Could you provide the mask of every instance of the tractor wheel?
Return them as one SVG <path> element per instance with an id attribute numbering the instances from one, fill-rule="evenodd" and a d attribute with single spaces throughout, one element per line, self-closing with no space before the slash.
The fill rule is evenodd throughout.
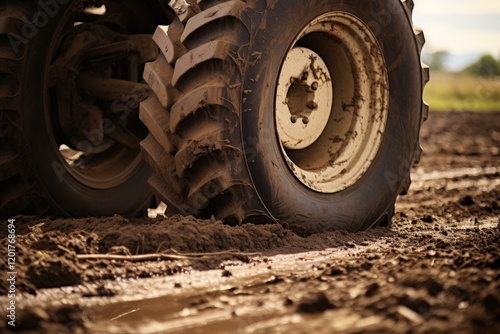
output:
<path id="1" fill-rule="evenodd" d="M 133 217 L 143 212 L 154 199 L 146 181 L 151 173 L 140 152 L 140 141 L 146 137 L 147 130 L 138 118 L 138 105 L 150 92 L 148 86 L 140 82 L 145 63 L 154 60 L 159 53 L 151 38 L 158 24 L 167 24 L 172 20 L 155 1 L 78 0 L 8 1 L 0 3 L 0 162 L 0 216 L 6 217 L 19 213 L 41 215 L 75 216 L 120 214 Z"/>
<path id="2" fill-rule="evenodd" d="M 389 0 L 364 1 L 354 0 L 229 1 L 205 0 L 190 10 L 194 15 L 180 15 L 169 27 L 158 27 L 154 39 L 162 52 L 157 60 L 146 65 L 144 78 L 156 94 L 141 104 L 140 116 L 151 133 L 141 144 L 147 160 L 155 171 L 150 180 L 153 189 L 168 205 L 170 212 L 222 219 L 230 223 L 283 221 L 311 230 L 338 229 L 357 230 L 390 223 L 397 196 L 407 190 L 410 184 L 410 168 L 420 155 L 419 130 L 428 109 L 421 98 L 429 72 L 421 67 L 420 54 L 424 41 L 422 33 L 414 29 L 411 18 L 413 5 L 411 1 Z"/>

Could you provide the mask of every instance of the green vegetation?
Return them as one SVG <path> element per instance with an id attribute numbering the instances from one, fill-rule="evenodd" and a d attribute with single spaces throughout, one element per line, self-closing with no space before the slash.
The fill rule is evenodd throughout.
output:
<path id="1" fill-rule="evenodd" d="M 431 71 L 431 80 L 426 87 L 424 94 L 424 98 L 433 111 L 467 111 L 490 112 L 500 112 L 500 61 L 489 55 L 484 55 L 474 62 L 459 72 L 448 72 L 445 65 L 450 53 L 444 51 L 436 51 L 436 52 L 424 55 L 424 62 L 430 65 Z"/>
<path id="2" fill-rule="evenodd" d="M 500 76 L 500 62 L 495 59 L 490 55 L 483 55 L 479 60 L 464 69 L 464 72 L 473 75 L 484 77 Z"/>
<path id="3" fill-rule="evenodd" d="M 483 77 L 466 73 L 467 71 L 460 73 L 450 73 L 435 71 L 431 71 L 431 80 L 426 87 L 424 94 L 424 98 L 433 111 L 477 111 L 481 112 L 494 111 L 500 111 L 500 76 L 491 76 Z"/>

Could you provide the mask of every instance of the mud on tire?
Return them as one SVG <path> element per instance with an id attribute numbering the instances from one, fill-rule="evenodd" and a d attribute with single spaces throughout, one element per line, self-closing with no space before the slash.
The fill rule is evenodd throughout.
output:
<path id="1" fill-rule="evenodd" d="M 114 0 L 94 1 L 25 0 L 21 1 L 1 1 L 0 10 L 0 216 L 5 217 L 20 213 L 43 215 L 65 215 L 74 216 L 119 214 L 134 216 L 146 209 L 153 198 L 146 181 L 150 174 L 150 169 L 142 160 L 138 142 L 146 136 L 147 130 L 138 119 L 138 104 L 149 92 L 147 86 L 140 82 L 144 63 L 155 59 L 157 51 L 150 37 L 158 24 L 165 24 L 172 21 L 155 1 L 129 1 L 125 4 Z"/>
<path id="2" fill-rule="evenodd" d="M 421 67 L 420 52 L 424 42 L 422 32 L 413 29 L 411 17 L 414 2 L 397 0 L 369 2 L 354 0 L 340 2 L 326 0 L 304 1 L 198 1 L 195 7 L 177 9 L 179 16 L 170 26 L 157 28 L 154 38 L 161 52 L 157 60 L 146 65 L 144 77 L 156 95 L 141 104 L 140 117 L 151 133 L 141 144 L 146 159 L 155 171 L 149 182 L 157 194 L 167 203 L 170 213 L 191 214 L 202 217 L 214 216 L 229 223 L 284 221 L 314 230 L 333 228 L 356 230 L 390 223 L 396 197 L 410 186 L 410 169 L 421 153 L 418 139 L 420 126 L 427 116 L 427 107 L 422 100 L 423 88 L 428 79 L 428 70 Z"/>

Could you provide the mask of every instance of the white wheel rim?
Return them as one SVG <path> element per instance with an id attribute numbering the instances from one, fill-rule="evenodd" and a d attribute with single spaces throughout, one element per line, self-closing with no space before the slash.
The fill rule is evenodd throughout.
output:
<path id="1" fill-rule="evenodd" d="M 357 18 L 345 12 L 331 12 L 316 18 L 305 27 L 294 42 L 283 61 L 276 90 L 275 111 L 276 130 L 283 155 L 291 171 L 300 182 L 309 188 L 321 193 L 335 193 L 344 190 L 353 185 L 366 173 L 376 156 L 381 144 L 385 131 L 389 100 L 388 78 L 385 63 L 381 49 L 375 37 L 368 27 Z"/>

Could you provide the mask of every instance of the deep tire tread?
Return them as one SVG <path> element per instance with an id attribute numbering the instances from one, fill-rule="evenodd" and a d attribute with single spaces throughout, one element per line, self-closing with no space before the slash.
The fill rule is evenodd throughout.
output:
<path id="1" fill-rule="evenodd" d="M 153 113 L 159 122 L 163 123 L 167 117 L 170 121 L 169 134 L 179 136 L 173 158 L 175 162 L 176 179 L 188 180 L 184 191 L 175 193 L 184 195 L 184 202 L 202 217 L 209 217 L 212 210 L 218 219 L 228 219 L 235 223 L 242 223 L 250 212 L 241 201 L 241 193 L 251 191 L 251 182 L 240 176 L 245 160 L 239 146 L 233 142 L 239 130 L 239 119 L 235 111 L 239 101 L 234 88 L 238 88 L 241 75 L 237 62 L 237 45 L 223 33 L 213 34 L 207 26 L 220 28 L 228 24 L 231 28 L 245 29 L 245 25 L 242 21 L 243 11 L 248 5 L 240 1 L 230 1 L 231 5 L 226 5 L 227 1 L 201 1 L 200 6 L 204 11 L 194 16 L 188 21 L 181 37 L 176 29 L 162 29 L 168 36 L 168 43 L 173 46 L 177 40 L 185 42 L 188 51 L 175 61 L 174 72 L 171 83 L 181 94 L 169 110 L 157 104 Z M 172 201 L 172 190 L 167 186 L 172 182 L 167 170 L 160 168 L 159 164 L 166 163 L 172 157 L 163 155 L 151 164 L 156 173 L 150 182 L 154 184 L 154 189 L 171 203 L 176 211 L 186 210 L 182 208 L 179 197 Z M 146 139 L 142 144 L 144 150 L 150 152 L 154 151 L 154 143 Z M 164 80 L 164 86 L 170 85 L 169 80 Z M 168 52 L 161 55 L 166 59 Z"/>
<path id="2" fill-rule="evenodd" d="M 147 82 L 151 89 L 155 94 L 157 98 L 164 108 L 168 108 L 172 105 L 175 100 L 175 98 L 178 94 L 178 92 L 170 83 L 170 78 L 172 77 L 173 69 L 171 65 L 167 63 L 163 57 L 159 57 L 158 59 L 153 62 L 147 63 L 145 67 L 143 78 Z"/>
<path id="3" fill-rule="evenodd" d="M 172 108 L 171 130 L 181 135 L 191 148 L 193 142 L 198 154 L 181 149 L 176 154 L 176 161 L 184 162 L 177 171 L 189 180 L 188 203 L 200 211 L 206 217 L 213 212 L 217 218 L 237 224 L 244 222 L 250 212 L 247 203 L 242 203 L 243 199 L 252 197 L 247 193 L 252 192 L 251 181 L 241 174 L 244 163 L 243 153 L 238 149 L 239 145 L 234 142 L 238 128 L 238 117 L 235 113 L 236 106 L 240 103 L 233 87 L 238 87 L 241 79 L 241 70 L 239 66 L 237 50 L 241 41 L 235 41 L 224 34 L 212 31 L 229 31 L 234 34 L 235 29 L 246 29 L 242 13 L 249 5 L 240 1 L 203 1 L 199 3 L 203 11 L 192 18 L 186 25 L 186 29 L 182 36 L 182 41 L 191 50 L 177 61 L 174 73 L 173 84 L 185 93 Z M 214 131 L 209 129 L 210 120 L 215 120 L 220 128 Z M 213 84 L 214 75 L 217 79 L 217 84 Z"/>
<path id="4" fill-rule="evenodd" d="M 211 200 L 219 196 L 234 186 L 239 185 L 238 181 L 233 179 L 227 172 L 224 165 L 217 164 L 216 161 L 208 164 L 204 164 L 201 172 L 196 173 L 192 173 L 193 175 L 190 181 L 189 193 L 187 197 L 188 204 L 193 207 L 202 210 L 207 207 Z M 208 169 L 210 172 L 206 173 Z"/>
<path id="5" fill-rule="evenodd" d="M 183 142 L 175 156 L 175 163 L 178 177 L 184 177 L 186 170 L 193 167 L 193 166 L 198 160 L 208 156 L 220 154 L 223 152 L 233 151 L 241 156 L 242 153 L 228 141 L 226 131 L 217 128 L 209 127 L 197 127 L 196 135 L 191 137 Z"/>
<path id="6" fill-rule="evenodd" d="M 184 29 L 183 23 L 176 19 L 168 26 L 159 26 L 153 36 L 153 40 L 157 45 L 168 63 L 173 64 L 180 56 L 184 55 L 187 51 L 184 45 L 180 43 L 179 39 Z"/>
<path id="7" fill-rule="evenodd" d="M 211 84 L 210 85 L 197 88 L 189 94 L 185 95 L 176 103 L 171 107 L 170 127 L 170 131 L 174 132 L 178 130 L 179 126 L 183 121 L 191 116 L 195 116 L 197 112 L 207 108 L 218 109 L 225 109 L 230 114 L 232 114 L 238 102 L 236 96 L 232 92 L 228 92 L 224 86 Z"/>
<path id="8" fill-rule="evenodd" d="M 189 48 L 194 48 L 214 40 L 225 40 L 230 41 L 234 31 L 241 29 L 245 29 L 244 12 L 247 9 L 248 5 L 240 1 L 229 1 L 219 3 L 200 13 L 193 17 L 187 22 L 186 27 L 181 37 L 181 42 Z M 244 38 L 239 40 L 240 44 L 248 43 L 249 35 Z"/>
<path id="9" fill-rule="evenodd" d="M 230 52 L 230 42 L 224 41 L 216 40 L 195 48 L 184 55 L 177 60 L 172 80 L 172 84 L 177 87 L 182 91 L 187 90 L 188 85 L 182 82 L 182 80 L 186 81 L 187 73 L 196 72 L 192 76 L 194 80 L 191 81 L 197 81 L 201 67 L 204 66 L 208 67 L 207 72 L 210 72 L 210 66 L 220 67 L 211 63 L 224 63 L 226 60 Z"/>
<path id="10" fill-rule="evenodd" d="M 180 193 L 184 192 L 185 184 L 184 180 L 175 177 L 175 166 L 173 157 L 165 151 L 152 135 L 150 135 L 141 142 L 141 149 L 147 162 L 156 170 L 161 171 L 161 175 L 165 175 L 168 177 L 167 181 L 171 186 L 176 193 Z"/>
<path id="11" fill-rule="evenodd" d="M 163 108 L 155 97 L 151 97 L 142 103 L 141 102 L 140 111 L 140 118 L 143 123 L 147 126 L 151 134 L 161 146 L 162 146 L 166 153 L 171 153 L 174 149 L 170 139 L 168 135 L 164 130 L 168 128 L 170 122 L 169 119 L 168 114 L 157 114 L 156 110 Z"/>
<path id="12" fill-rule="evenodd" d="M 33 184 L 29 169 L 22 156 L 16 153 L 23 147 L 24 141 L 20 126 L 20 83 L 23 76 L 22 70 L 25 59 L 25 49 L 23 44 L 19 45 L 16 51 L 10 41 L 20 35 L 20 29 L 24 23 L 22 19 L 35 7 L 24 2 L 7 2 L 0 6 L 0 11 L 4 16 L 0 20 L 0 141 L 2 148 L 0 155 L 0 217 L 8 217 L 28 207 L 34 200 L 27 195 L 32 192 Z"/>

